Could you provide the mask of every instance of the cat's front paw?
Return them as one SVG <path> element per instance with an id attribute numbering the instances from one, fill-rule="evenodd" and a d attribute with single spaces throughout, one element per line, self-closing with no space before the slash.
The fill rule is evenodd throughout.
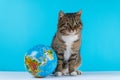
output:
<path id="1" fill-rule="evenodd" d="M 78 71 L 74 71 L 69 74 L 72 76 L 81 75 L 83 73 L 81 71 L 77 70 Z"/>
<path id="2" fill-rule="evenodd" d="M 55 72 L 55 76 L 62 76 L 62 72 Z"/>
<path id="3" fill-rule="evenodd" d="M 82 72 L 78 70 L 76 71 L 79 76 L 80 74 L 81 76 Z"/>
<path id="4" fill-rule="evenodd" d="M 78 72 L 74 71 L 69 74 L 72 76 L 76 76 L 78 74 L 76 73 Z"/>

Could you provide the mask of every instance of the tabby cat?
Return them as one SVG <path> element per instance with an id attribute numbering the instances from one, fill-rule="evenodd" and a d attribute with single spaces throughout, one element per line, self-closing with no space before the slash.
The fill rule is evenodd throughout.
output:
<path id="1" fill-rule="evenodd" d="M 82 23 L 80 18 L 81 16 L 81 12 L 83 11 L 81 11 L 74 13 L 65 13 L 62 11 L 60 11 L 59 14 L 58 26 L 57 31 L 53 39 L 52 45 L 51 45 L 53 49 L 54 49 L 57 54 L 58 58 L 58 63 L 55 73 L 56 76 L 69 75 L 74 75 L 72 76 L 77 75 L 82 73 L 78 70 L 76 69 L 80 66 L 81 62 L 80 51 L 81 39 L 81 35 Z"/>

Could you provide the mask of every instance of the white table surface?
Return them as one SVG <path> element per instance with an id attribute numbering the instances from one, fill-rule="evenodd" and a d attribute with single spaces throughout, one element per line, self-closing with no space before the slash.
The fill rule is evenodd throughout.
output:
<path id="1" fill-rule="evenodd" d="M 78 76 L 63 76 L 61 77 L 49 76 L 45 78 L 35 78 L 32 76 L 30 76 L 32 75 L 27 72 L 14 72 L 0 71 L 0 80 L 120 80 L 120 71 L 118 72 L 119 71 L 115 72 L 109 72 L 111 71 L 107 72 L 83 72 L 83 74 Z"/>

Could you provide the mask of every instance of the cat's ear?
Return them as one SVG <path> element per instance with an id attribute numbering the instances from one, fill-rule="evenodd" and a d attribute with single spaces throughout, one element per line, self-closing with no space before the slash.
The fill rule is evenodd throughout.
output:
<path id="1" fill-rule="evenodd" d="M 61 9 L 59 13 L 59 18 L 63 17 L 64 15 L 64 13 Z"/>
<path id="2" fill-rule="evenodd" d="M 82 12 L 82 10 L 81 10 L 77 12 L 76 15 L 81 16 Z"/>

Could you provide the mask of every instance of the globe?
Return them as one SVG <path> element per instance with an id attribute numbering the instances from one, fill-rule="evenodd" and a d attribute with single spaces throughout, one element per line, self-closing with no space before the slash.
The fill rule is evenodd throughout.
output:
<path id="1" fill-rule="evenodd" d="M 24 58 L 25 66 L 28 71 L 29 72 L 35 77 L 39 77 L 39 78 L 48 76 L 49 75 L 55 71 L 57 64 L 57 57 L 55 53 L 52 48 L 48 47 L 50 46 L 41 45 L 37 45 L 37 46 L 32 47 L 34 48 L 29 49 L 27 53 L 26 53 Z"/>

